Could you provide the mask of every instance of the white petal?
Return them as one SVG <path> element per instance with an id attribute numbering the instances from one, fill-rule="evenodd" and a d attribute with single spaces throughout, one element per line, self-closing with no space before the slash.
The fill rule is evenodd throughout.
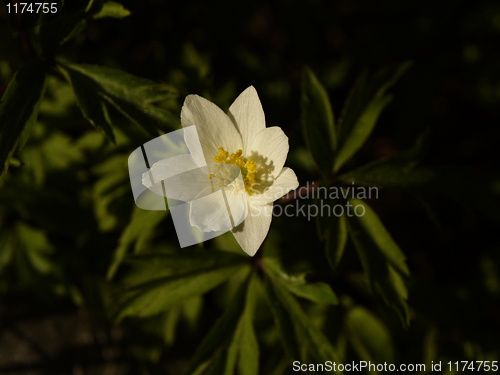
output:
<path id="1" fill-rule="evenodd" d="M 242 138 L 243 144 L 243 149 L 246 153 L 252 142 L 252 138 L 261 130 L 265 129 L 265 115 L 257 93 L 254 87 L 250 86 L 238 96 L 229 109 L 228 113 L 229 117 L 233 120 Z"/>
<path id="2" fill-rule="evenodd" d="M 267 179 L 266 176 L 272 177 L 276 178 L 281 171 L 286 160 L 289 148 L 288 139 L 280 127 L 270 127 L 262 130 L 254 136 L 252 145 L 248 156 L 252 158 L 256 163 L 259 170 L 259 174 L 264 174 L 264 177 L 258 175 L 257 178 L 262 178 Z"/>
<path id="3" fill-rule="evenodd" d="M 197 126 L 189 126 L 184 128 L 184 140 L 195 163 L 200 167 L 206 166 L 207 164 L 197 131 Z"/>
<path id="4" fill-rule="evenodd" d="M 262 204 L 267 204 L 271 203 L 280 198 L 292 190 L 295 190 L 299 185 L 299 183 L 296 175 L 292 169 L 284 167 L 279 175 L 271 186 L 267 190 L 255 197 L 256 200 Z"/>
<path id="5" fill-rule="evenodd" d="M 247 218 L 248 214 L 248 204 L 247 195 L 244 191 L 236 193 L 228 192 L 226 190 L 226 197 L 232 220 L 232 225 L 231 229 L 232 229 L 240 224 Z"/>
<path id="6" fill-rule="evenodd" d="M 247 216 L 248 210 L 248 206 L 245 193 L 233 194 L 226 194 L 226 199 L 224 198 L 223 189 L 195 200 L 191 202 L 190 213 L 190 224 L 204 232 L 219 231 L 227 231 L 231 229 L 236 225 L 242 222 Z"/>
<path id="7" fill-rule="evenodd" d="M 229 230 L 231 227 L 231 223 L 228 211 L 221 190 L 196 200 L 192 201 L 190 207 L 190 221 L 191 225 L 196 227 L 204 232 Z"/>
<path id="8" fill-rule="evenodd" d="M 246 253 L 251 256 L 255 255 L 268 233 L 272 217 L 273 204 L 261 205 L 257 205 L 253 206 L 250 200 L 250 208 L 247 217 L 244 222 L 232 230 L 233 235 L 239 244 Z"/>
<path id="9" fill-rule="evenodd" d="M 196 126 L 197 131 L 205 158 L 207 164 L 213 162 L 213 158 L 218 154 L 217 148 L 222 147 L 228 152 L 232 153 L 242 148 L 241 136 L 231 120 L 220 108 L 211 102 L 197 95 L 188 95 L 185 100 L 181 112 L 181 122 L 183 127 Z M 190 149 L 189 139 L 185 139 Z"/>
<path id="10" fill-rule="evenodd" d="M 164 159 L 154 164 L 149 171 L 144 173 L 142 180 L 143 185 L 155 193 L 162 196 L 167 196 L 167 198 L 180 200 L 188 202 L 201 195 L 201 193 L 208 194 L 212 192 L 207 167 L 199 168 L 190 155 L 186 154 L 184 155 L 179 155 Z"/>

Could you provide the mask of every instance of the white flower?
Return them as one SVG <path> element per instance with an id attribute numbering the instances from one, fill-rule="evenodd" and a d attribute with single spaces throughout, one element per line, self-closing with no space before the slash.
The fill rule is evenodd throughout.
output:
<path id="1" fill-rule="evenodd" d="M 185 130 L 194 125 L 197 132 L 197 137 L 188 136 L 193 132 L 186 132 L 184 137 L 191 154 L 188 161 L 184 156 L 177 157 L 177 167 L 173 167 L 172 161 L 160 161 L 151 167 L 155 180 L 169 178 L 180 170 L 189 171 L 182 177 L 170 178 L 166 195 L 170 198 L 180 199 L 191 203 L 190 223 L 204 232 L 222 230 L 227 226 L 223 218 L 230 210 L 232 233 L 244 251 L 251 256 L 255 255 L 267 235 L 272 217 L 273 202 L 290 191 L 298 187 L 298 181 L 295 173 L 284 165 L 289 150 L 288 139 L 280 127 L 266 127 L 264 112 L 256 91 L 253 87 L 248 87 L 231 105 L 227 114 L 211 102 L 197 95 L 190 95 L 186 97 L 181 113 L 181 123 Z M 213 198 L 214 185 L 225 190 L 225 207 Z M 151 189 L 152 183 L 145 174 L 142 182 Z M 195 166 L 208 166 L 208 177 L 206 171 Z"/>

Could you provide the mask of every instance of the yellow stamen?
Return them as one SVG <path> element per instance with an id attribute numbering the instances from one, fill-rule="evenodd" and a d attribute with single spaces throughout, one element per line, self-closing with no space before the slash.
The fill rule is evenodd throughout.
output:
<path id="1" fill-rule="evenodd" d="M 252 158 L 246 158 L 242 157 L 243 151 L 240 149 L 233 153 L 229 154 L 223 147 L 218 147 L 219 154 L 214 157 L 214 161 L 220 163 L 226 163 L 235 165 L 239 167 L 244 179 L 245 190 L 250 196 L 256 192 L 251 187 L 256 183 L 255 179 L 255 175 L 257 172 L 257 166 Z"/>

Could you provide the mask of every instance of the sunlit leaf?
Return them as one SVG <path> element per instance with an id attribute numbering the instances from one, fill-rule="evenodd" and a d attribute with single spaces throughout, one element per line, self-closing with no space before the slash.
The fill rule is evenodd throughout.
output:
<path id="1" fill-rule="evenodd" d="M 0 106 L 0 178 L 7 169 L 9 164 L 9 160 L 17 147 L 21 148 L 25 143 L 36 120 L 41 100 L 43 96 L 45 85 L 45 67 L 42 62 L 36 61 L 29 63 L 23 67 L 14 75 L 1 99 Z"/>
<path id="2" fill-rule="evenodd" d="M 123 6 L 124 5 L 114 1 L 106 1 L 102 6 L 101 10 L 97 13 L 93 15 L 93 19 L 108 18 L 123 18 L 128 16 L 132 13 Z"/>
<path id="3" fill-rule="evenodd" d="M 74 89 L 84 116 L 92 123 L 101 125 L 108 135 L 110 122 L 107 116 L 107 109 L 111 107 L 115 109 L 131 122 L 145 130 L 151 135 L 159 135 L 159 130 L 173 129 L 178 126 L 179 120 L 167 110 L 161 107 L 176 100 L 176 92 L 170 85 L 154 82 L 146 79 L 133 76 L 119 70 L 97 66 L 73 64 L 69 65 L 61 65 L 61 69 L 67 72 Z"/>
<path id="4" fill-rule="evenodd" d="M 259 350 L 257 340 L 253 326 L 253 321 L 257 283 L 256 277 L 252 273 L 240 286 L 233 295 L 223 315 L 202 342 L 192 359 L 189 374 L 196 374 L 202 367 L 209 368 L 209 373 L 230 375 L 236 373 L 235 369 L 238 368 L 238 373 L 244 375 L 257 375 L 259 366 Z"/>
<path id="5" fill-rule="evenodd" d="M 293 360 L 300 360 L 304 363 L 310 362 L 321 363 L 329 360 L 334 361 L 339 359 L 332 345 L 322 332 L 311 322 L 309 318 L 295 298 L 283 287 L 281 282 L 277 282 L 276 277 L 268 277 L 265 290 L 268 302 L 270 306 L 284 347 L 289 357 Z"/>
<path id="6" fill-rule="evenodd" d="M 392 98 L 390 95 L 386 95 L 386 91 L 390 88 L 409 67 L 411 63 L 405 63 L 393 68 L 388 68 L 377 73 L 370 77 L 367 72 L 362 74 L 353 90 L 351 92 L 348 100 L 346 103 L 339 122 L 338 130 L 339 134 L 338 147 L 336 154 L 334 166 L 335 171 L 339 170 L 355 153 L 364 143 L 371 133 L 382 110 L 388 105 Z"/>
<path id="7" fill-rule="evenodd" d="M 277 282 L 282 283 L 282 286 L 295 295 L 309 300 L 314 302 L 328 304 L 337 304 L 338 300 L 336 295 L 328 284 L 321 282 L 307 282 L 305 274 L 291 275 L 283 271 L 275 259 L 269 258 L 264 258 L 264 264 L 267 270 L 278 276 Z"/>
<path id="8" fill-rule="evenodd" d="M 302 130 L 307 145 L 317 165 L 321 172 L 327 175 L 331 172 L 336 141 L 334 118 L 327 92 L 314 74 L 309 68 L 305 68 L 303 72 L 301 100 L 302 108 Z"/>
<path id="9" fill-rule="evenodd" d="M 135 257 L 132 261 L 136 266 L 136 271 L 126 281 L 127 288 L 121 296 L 122 303 L 119 310 L 118 319 L 127 316 L 148 316 L 164 311 L 177 304 L 204 293 L 214 288 L 232 276 L 239 270 L 248 263 L 244 257 L 224 252 L 210 251 L 193 251 L 185 250 L 175 254 L 154 254 L 142 257 Z"/>

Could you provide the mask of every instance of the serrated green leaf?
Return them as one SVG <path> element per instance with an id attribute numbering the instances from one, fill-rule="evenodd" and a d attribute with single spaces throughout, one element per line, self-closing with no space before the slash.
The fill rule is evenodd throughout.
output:
<path id="1" fill-rule="evenodd" d="M 128 316 L 137 316 L 141 317 L 154 315 L 191 298 L 205 293 L 224 282 L 242 268 L 243 264 L 233 264 L 186 272 L 156 279 L 156 278 L 144 284 L 136 286 L 122 297 L 124 301 L 119 308 L 118 320 Z"/>
<path id="2" fill-rule="evenodd" d="M 277 282 L 282 282 L 282 287 L 288 289 L 289 291 L 297 296 L 304 298 L 316 303 L 333 304 L 338 304 L 338 298 L 328 284 L 321 282 L 307 282 L 306 278 L 304 273 L 297 275 L 290 275 L 283 271 L 276 260 L 271 258 L 265 258 L 264 261 L 265 268 L 278 277 Z"/>
<path id="3" fill-rule="evenodd" d="M 72 78 L 76 74 L 90 80 L 93 84 L 85 83 L 87 87 L 100 103 L 100 107 L 105 108 L 111 106 L 133 123 L 146 131 L 151 135 L 159 135 L 159 130 L 178 128 L 179 120 L 159 104 L 164 105 L 176 100 L 177 92 L 169 85 L 155 82 L 128 74 L 119 70 L 97 66 L 72 64 L 70 65 L 62 65 L 63 70 L 67 70 Z M 98 112 L 93 120 L 102 122 L 102 117 Z"/>
<path id="4" fill-rule="evenodd" d="M 302 332 L 300 326 L 296 327 L 292 316 L 285 305 L 277 298 L 275 290 L 272 287 L 271 282 L 267 282 L 265 286 L 267 300 L 274 318 L 278 332 L 280 336 L 281 342 L 288 356 L 292 360 L 301 360 L 305 363 L 307 360 L 307 352 L 301 336 Z"/>
<path id="5" fill-rule="evenodd" d="M 364 209 L 364 215 L 350 215 L 349 220 L 354 229 L 356 229 L 361 236 L 357 237 L 358 240 L 362 240 L 364 244 L 380 251 L 396 270 L 405 275 L 409 275 L 409 271 L 405 261 L 406 257 L 391 236 L 375 213 L 366 202 L 358 199 L 351 199 L 350 202 L 353 206 L 362 206 Z"/>
<path id="6" fill-rule="evenodd" d="M 277 282 L 275 277 L 270 276 L 266 280 L 266 296 L 276 322 L 283 346 L 289 357 L 293 360 L 300 360 L 304 363 L 310 362 L 321 363 L 328 361 L 338 361 L 339 359 L 332 345 L 322 332 L 316 328 L 302 308 L 292 295 L 282 286 L 281 282 Z"/>
<path id="7" fill-rule="evenodd" d="M 340 119 L 338 128 L 339 136 L 338 147 L 335 158 L 334 166 L 334 170 L 337 171 L 348 161 L 365 142 L 371 133 L 382 110 L 388 105 L 391 100 L 391 96 L 385 94 L 386 92 L 410 66 L 410 63 L 405 63 L 393 68 L 385 69 L 371 76 L 364 72 L 351 92 Z"/>
<path id="8" fill-rule="evenodd" d="M 409 317 L 408 308 L 406 302 L 407 296 L 407 292 L 403 277 L 409 275 L 409 271 L 405 261 L 405 256 L 389 234 L 380 220 L 366 202 L 355 199 L 349 201 L 354 206 L 362 206 L 365 214 L 360 216 L 354 215 L 348 217 L 349 231 L 367 276 L 372 292 L 382 298 L 386 305 L 393 308 L 400 318 L 403 324 L 408 324 Z"/>
<path id="9" fill-rule="evenodd" d="M 388 329 L 379 318 L 366 309 L 358 306 L 349 310 L 346 315 L 345 326 L 346 336 L 361 360 L 370 361 L 376 363 L 391 363 L 394 361 L 393 346 L 392 340 Z"/>
<path id="10" fill-rule="evenodd" d="M 240 254 L 229 253 L 224 251 L 214 251 L 196 248 L 177 250 L 164 249 L 164 251 L 131 256 L 126 259 L 126 263 L 133 268 L 128 274 L 124 283 L 126 287 L 132 287 L 149 282 L 154 278 L 161 278 L 178 274 L 179 272 L 198 271 L 220 267 L 230 266 L 236 264 L 248 264 L 248 258 Z"/>
<path id="11" fill-rule="evenodd" d="M 204 293 L 220 284 L 248 263 L 247 259 L 243 256 L 220 251 L 212 251 L 194 248 L 175 251 L 166 251 L 130 257 L 127 262 L 132 266 L 132 270 L 124 281 L 125 290 L 122 294 L 121 299 L 122 303 L 119 314 L 119 318 L 131 315 L 138 316 L 148 316 L 165 310 L 177 304 Z"/>
<path id="12" fill-rule="evenodd" d="M 200 345 L 192 359 L 190 369 L 187 373 L 192 374 L 199 373 L 201 367 L 209 366 L 211 373 L 218 374 L 234 373 L 234 369 L 238 359 L 238 355 L 241 336 L 245 328 L 245 320 L 248 318 L 252 319 L 254 304 L 253 300 L 255 295 L 255 276 L 252 274 L 244 280 L 233 294 L 229 304 L 224 313 Z"/>
<path id="13" fill-rule="evenodd" d="M 317 282 L 313 283 L 308 283 L 300 285 L 286 284 L 287 289 L 297 296 L 307 299 L 313 302 L 319 303 L 330 304 L 338 304 L 338 299 L 328 284 L 321 282 Z"/>
<path id="14" fill-rule="evenodd" d="M 93 81 L 89 79 L 84 75 L 76 71 L 69 69 L 63 69 L 64 72 L 72 87 L 79 107 L 85 119 L 92 125 L 97 128 L 101 128 L 109 139 L 114 143 L 116 143 L 116 139 L 112 129 L 112 124 L 109 115 L 107 106 L 97 94 L 101 88 Z"/>
<path id="15" fill-rule="evenodd" d="M 310 68 L 305 68 L 303 72 L 301 100 L 302 112 L 302 129 L 305 140 L 316 164 L 321 172 L 326 175 L 330 173 L 332 168 L 334 153 L 336 146 L 336 138 L 334 118 L 327 92 Z"/>
<path id="16" fill-rule="evenodd" d="M 33 126 L 36 121 L 41 100 L 44 93 L 46 77 L 45 67 L 43 63 L 39 61 L 34 61 L 27 64 L 23 67 L 14 75 L 1 99 L 0 106 L 0 177 L 5 173 L 8 167 L 10 158 L 17 147 L 22 148 L 26 141 Z"/>
<path id="17" fill-rule="evenodd" d="M 79 72 L 96 82 L 102 89 L 112 97 L 127 101 L 139 108 L 148 106 L 154 103 L 171 100 L 177 98 L 177 90 L 170 85 L 131 75 L 119 70 L 95 65 L 75 64 L 67 65 L 68 68 Z"/>
<path id="18" fill-rule="evenodd" d="M 108 18 L 123 18 L 128 16 L 132 13 L 121 4 L 114 1 L 106 1 L 102 6 L 101 10 L 97 13 L 93 15 L 93 19 Z"/>

